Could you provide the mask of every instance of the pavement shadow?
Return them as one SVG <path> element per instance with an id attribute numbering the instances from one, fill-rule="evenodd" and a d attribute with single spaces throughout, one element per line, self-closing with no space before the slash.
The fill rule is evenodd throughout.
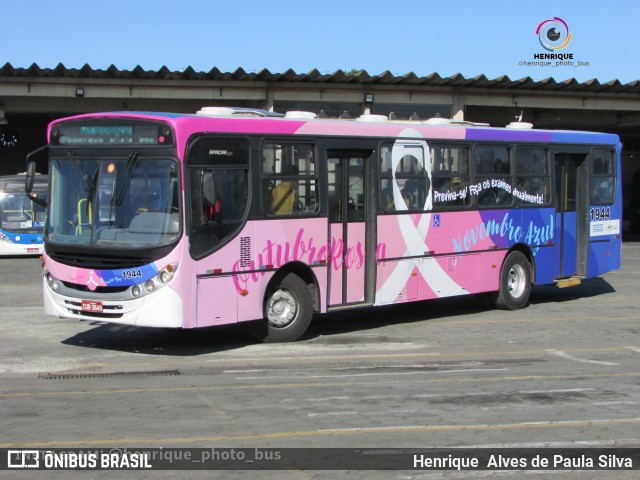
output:
<path id="1" fill-rule="evenodd" d="M 354 342 L 354 336 L 344 336 L 344 334 L 373 330 L 399 323 L 408 324 L 431 320 L 461 317 L 475 314 L 486 310 L 484 304 L 473 295 L 467 296 L 376 307 L 367 307 L 330 313 L 316 318 L 303 338 L 305 340 L 310 340 L 320 337 L 332 344 L 346 344 Z M 367 343 L 383 342 L 391 340 L 380 333 L 374 338 L 367 336 Z"/>
<path id="2" fill-rule="evenodd" d="M 242 325 L 230 325 L 189 330 L 133 327 L 99 322 L 91 322 L 95 327 L 61 341 L 67 345 L 148 355 L 171 356 L 195 356 L 240 349 L 256 343 L 246 332 Z M 346 334 L 374 330 L 401 322 L 412 323 L 433 320 L 451 319 L 477 314 L 492 308 L 479 296 L 469 295 L 465 296 L 378 307 L 368 307 L 338 311 L 315 317 L 308 330 L 297 342 L 321 340 L 333 344 L 349 344 L 359 341 L 352 336 Z M 614 288 L 602 278 L 593 278 L 573 287 L 561 289 L 553 286 L 539 286 L 533 288 L 530 300 L 530 305 L 565 302 L 581 298 L 588 298 L 615 292 Z M 374 338 L 367 336 L 367 342 L 390 341 L 382 332 Z"/>
<path id="3" fill-rule="evenodd" d="M 558 303 L 570 301 L 582 298 L 589 298 L 612 293 L 616 291 L 614 287 L 601 277 L 597 277 L 583 281 L 580 285 L 564 288 L 559 288 L 551 285 L 539 286 L 533 288 L 530 300 L 530 304 Z"/>
<path id="4" fill-rule="evenodd" d="M 412 323 L 424 321 L 453 319 L 476 314 L 495 309 L 484 295 L 468 295 L 460 297 L 455 297 L 373 308 L 367 308 L 331 313 L 320 317 L 313 322 L 303 339 L 310 339 L 374 329 L 400 322 L 405 323 Z M 553 285 L 533 287 L 528 306 L 534 305 L 566 302 L 582 298 L 594 297 L 615 292 L 614 288 L 604 279 L 597 277 L 585 281 L 579 285 L 566 288 L 559 288 Z M 337 339 L 331 343 L 346 343 L 354 341 L 350 336 L 341 341 Z M 384 337 L 379 340 L 384 342 Z"/>
<path id="5" fill-rule="evenodd" d="M 91 322 L 95 327 L 77 334 L 62 341 L 62 344 L 88 348 L 141 354 L 146 355 L 173 356 L 195 356 L 238 349 L 256 343 L 244 330 L 240 325 L 213 327 L 192 330 L 170 329 L 136 327 L 98 322 Z"/>

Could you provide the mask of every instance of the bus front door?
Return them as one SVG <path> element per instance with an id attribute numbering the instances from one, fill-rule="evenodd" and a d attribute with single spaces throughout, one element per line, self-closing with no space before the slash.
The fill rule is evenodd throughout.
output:
<path id="1" fill-rule="evenodd" d="M 557 241 L 555 273 L 557 278 L 564 278 L 572 276 L 582 276 L 586 275 L 588 243 L 588 196 L 587 163 L 588 153 L 554 153 L 555 172 L 556 237 Z"/>
<path id="2" fill-rule="evenodd" d="M 369 203 L 366 193 L 366 168 L 371 152 L 335 151 L 330 150 L 327 155 L 328 179 L 330 245 L 329 272 L 329 288 L 328 303 L 329 307 L 353 304 L 361 304 L 367 301 L 367 257 L 369 253 L 367 246 L 367 219 Z"/>

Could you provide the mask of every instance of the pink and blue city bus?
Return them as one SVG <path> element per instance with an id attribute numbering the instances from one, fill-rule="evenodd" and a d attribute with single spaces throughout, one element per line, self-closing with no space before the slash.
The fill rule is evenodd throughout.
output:
<path id="1" fill-rule="evenodd" d="M 43 251 L 43 232 L 45 221 L 45 204 L 47 196 L 47 175 L 38 175 L 34 177 L 34 184 L 30 197 L 25 192 L 25 174 L 0 176 L 0 256 L 12 256 L 41 255 Z"/>
<path id="2" fill-rule="evenodd" d="M 245 322 L 253 336 L 268 342 L 295 340 L 305 332 L 314 314 L 349 308 L 369 307 L 480 293 L 505 310 L 526 307 L 532 285 L 569 286 L 620 267 L 622 208 L 620 170 L 621 143 L 615 134 L 535 130 L 520 121 L 503 128 L 434 119 L 422 122 L 390 121 L 380 115 L 364 115 L 356 120 L 319 119 L 307 112 L 272 113 L 268 111 L 209 107 L 195 114 L 136 113 L 128 112 L 81 115 L 52 122 L 47 130 L 50 191 L 44 239 L 43 289 L 46 313 L 59 317 L 96 320 L 136 326 L 194 328 Z"/>

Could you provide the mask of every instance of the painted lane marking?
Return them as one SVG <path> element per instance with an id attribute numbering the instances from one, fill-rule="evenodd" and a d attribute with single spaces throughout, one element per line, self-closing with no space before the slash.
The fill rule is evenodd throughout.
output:
<path id="1" fill-rule="evenodd" d="M 632 445 L 637 445 L 638 438 L 628 438 L 626 439 L 587 440 L 559 441 L 539 442 L 498 443 L 494 444 L 468 445 L 460 446 L 463 448 L 485 448 L 489 449 L 500 448 L 560 448 L 583 447 L 599 447 L 616 446 L 622 448 Z"/>
<path id="2" fill-rule="evenodd" d="M 342 416 L 357 415 L 361 412 L 355 411 L 337 411 L 333 412 L 324 412 L 308 413 L 307 416 L 312 418 L 330 416 Z"/>
<path id="3" fill-rule="evenodd" d="M 329 402 L 345 400 L 350 400 L 351 397 L 347 396 L 335 396 L 331 397 L 322 397 L 306 398 L 302 401 L 307 402 Z M 285 403 L 288 402 L 293 402 L 297 403 L 299 401 L 296 399 L 285 399 L 281 401 Z"/>
<path id="4" fill-rule="evenodd" d="M 412 368 L 414 369 L 427 367 L 426 365 L 418 364 L 413 364 L 409 365 L 389 365 L 367 366 L 353 366 L 341 367 L 321 368 L 319 369 L 336 371 L 343 370 L 365 370 L 374 368 L 387 369 L 408 369 Z M 244 370 L 224 370 L 223 373 L 228 374 L 259 373 L 262 373 L 278 371 L 282 371 L 282 368 L 273 368 L 254 369 Z M 290 378 L 289 374 L 286 378 Z"/>
<path id="5" fill-rule="evenodd" d="M 299 383 L 241 385 L 192 387 L 163 387 L 93 390 L 46 392 L 28 392 L 0 393 L 0 398 L 21 397 L 45 397 L 93 395 L 126 394 L 176 392 L 212 391 L 273 389 L 286 388 L 324 388 L 337 386 L 362 385 L 377 385 L 381 382 L 371 381 L 355 382 Z M 585 374 L 567 374 L 565 375 L 527 375 L 494 377 L 438 378 L 427 379 L 427 383 L 476 382 L 497 381 L 562 380 L 576 379 L 581 380 L 585 378 Z M 587 378 L 603 378 L 640 377 L 640 372 L 592 374 Z"/>
<path id="6" fill-rule="evenodd" d="M 504 430 L 530 428 L 565 427 L 575 427 L 596 426 L 621 423 L 625 424 L 630 423 L 640 423 L 640 418 L 634 417 L 626 419 L 605 419 L 571 420 L 559 421 L 551 420 L 547 421 L 525 422 L 501 424 L 483 424 L 461 425 L 412 425 L 404 426 L 372 427 L 333 429 L 328 429 L 318 430 L 318 432 L 343 434 L 358 433 L 406 432 L 411 431 L 454 431 L 477 430 Z"/>
<path id="7" fill-rule="evenodd" d="M 594 402 L 590 403 L 595 406 L 617 406 L 636 405 L 640 405 L 640 401 L 634 401 L 631 400 L 627 401 L 612 401 Z"/>
<path id="8" fill-rule="evenodd" d="M 238 380 L 255 380 L 278 379 L 297 379 L 336 378 L 363 377 L 380 376 L 394 376 L 419 375 L 434 374 L 455 373 L 508 371 L 511 369 L 503 368 L 499 368 L 497 369 L 465 369 L 455 370 L 433 371 L 405 372 L 373 373 L 345 374 L 339 375 L 320 375 L 294 376 L 290 375 L 274 376 L 239 377 L 235 378 Z"/>
<path id="9" fill-rule="evenodd" d="M 159 444 L 168 445 L 194 443 L 221 442 L 236 442 L 282 438 L 352 435 L 379 433 L 445 432 L 458 431 L 480 431 L 515 430 L 549 428 L 578 428 L 640 424 L 640 417 L 618 418 L 553 421 L 525 422 L 500 424 L 442 425 L 418 425 L 375 427 L 357 427 L 353 428 L 294 431 L 203 437 L 144 438 L 91 439 L 75 440 L 58 440 L 42 442 L 14 443 L 8 443 L 0 444 L 0 448 L 38 448 L 80 446 L 84 447 L 93 446 L 125 445 L 138 444 L 142 445 Z"/>
<path id="10" fill-rule="evenodd" d="M 380 365 L 355 366 L 335 367 L 324 368 L 320 367 L 316 370 L 335 371 L 377 370 L 396 370 L 403 369 L 407 370 L 412 369 L 416 370 L 428 368 L 451 367 L 471 367 L 485 365 L 485 362 L 475 361 L 460 361 L 460 362 L 416 364 L 402 364 Z M 274 367 L 269 368 L 240 370 L 223 370 L 222 373 L 229 374 L 256 373 L 282 372 L 283 368 Z M 293 378 L 292 374 L 283 375 L 284 378 Z M 303 369 L 308 371 L 309 367 Z M 253 378 L 251 377 L 240 377 L 243 378 Z"/>
<path id="11" fill-rule="evenodd" d="M 110 395 L 164 393 L 189 392 L 222 391 L 255 390 L 270 389 L 305 388 L 323 388 L 365 385 L 380 385 L 382 382 L 372 381 L 353 381 L 351 382 L 333 382 L 311 383 L 307 382 L 295 383 L 285 383 L 242 385 L 187 387 L 162 387 L 92 390 L 63 391 L 53 392 L 34 391 L 6 393 L 0 393 L 0 398 L 11 398 L 32 397 L 49 398 L 67 396 L 87 396 Z M 471 383 L 492 381 L 497 382 L 515 382 L 533 380 L 537 381 L 572 380 L 581 380 L 599 378 L 613 378 L 640 377 L 640 372 L 627 372 L 625 373 L 609 373 L 584 375 L 584 373 L 559 375 L 522 375 L 491 377 L 468 377 L 434 378 L 425 379 L 425 383 L 454 383 L 467 382 Z"/>
<path id="12" fill-rule="evenodd" d="M 618 366 L 621 364 L 613 362 L 601 361 L 586 359 L 575 356 L 559 350 L 548 349 L 547 352 L 565 359 L 574 361 L 582 363 L 596 364 L 600 365 L 613 366 Z"/>

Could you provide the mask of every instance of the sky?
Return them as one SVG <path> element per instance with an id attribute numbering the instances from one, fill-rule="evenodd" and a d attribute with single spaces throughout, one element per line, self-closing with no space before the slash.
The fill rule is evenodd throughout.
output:
<path id="1" fill-rule="evenodd" d="M 36 63 L 41 68 L 55 68 L 59 63 L 68 68 L 80 68 L 87 64 L 94 69 L 105 69 L 113 65 L 120 70 L 133 70 L 137 65 L 146 70 L 157 70 L 164 66 L 173 71 L 181 72 L 190 67 L 199 72 L 207 72 L 215 67 L 225 73 L 241 68 L 248 72 L 258 72 L 264 69 L 276 74 L 291 69 L 297 73 L 364 70 L 371 76 L 389 71 L 398 77 L 413 72 L 419 77 L 436 73 L 443 77 L 460 74 L 467 78 L 484 75 L 491 80 L 505 75 L 514 80 L 530 77 L 537 81 L 551 77 L 558 82 L 573 78 L 580 82 L 596 79 L 601 83 L 617 80 L 627 83 L 640 79 L 640 58 L 637 25 L 640 14 L 640 3 L 636 0 L 540 0 L 523 2 L 518 0 L 314 0 L 55 0 L 0 0 L 0 67 L 9 62 L 14 68 L 27 68 Z M 539 24 L 555 17 L 563 19 L 572 35 L 571 42 L 557 53 L 571 54 L 573 65 L 532 65 L 536 53 L 549 53 L 542 48 L 536 30 Z"/>

